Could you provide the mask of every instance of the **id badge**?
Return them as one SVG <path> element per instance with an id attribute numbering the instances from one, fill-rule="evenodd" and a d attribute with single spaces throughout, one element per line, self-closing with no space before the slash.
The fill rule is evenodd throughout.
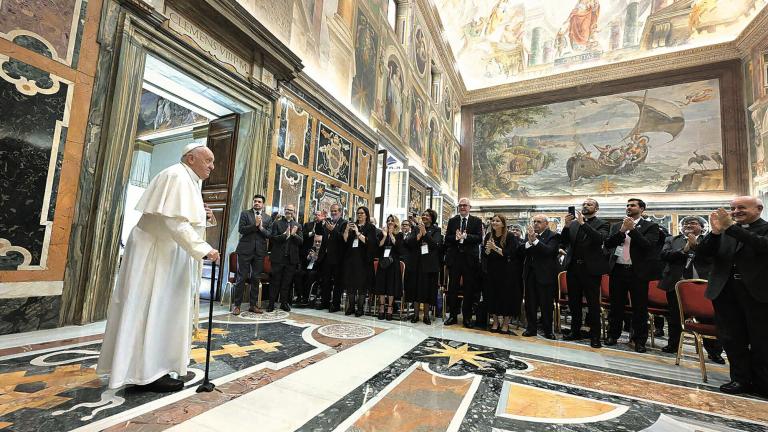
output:
<path id="1" fill-rule="evenodd" d="M 391 247 L 387 247 L 384 251 L 384 258 L 389 258 L 391 253 Z"/>
<path id="2" fill-rule="evenodd" d="M 427 244 L 422 244 L 421 247 L 421 254 L 424 255 L 428 254 L 429 253 L 429 249 Z"/>
<path id="3" fill-rule="evenodd" d="M 614 255 L 619 257 L 623 256 L 623 246 L 617 246 L 615 250 L 615 251 Z"/>
<path id="4" fill-rule="evenodd" d="M 314 266 L 315 263 L 314 262 L 310 262 L 307 267 L 308 270 L 312 270 Z"/>
<path id="5" fill-rule="evenodd" d="M 353 243 L 352 247 L 355 248 L 359 247 L 359 239 L 355 238 L 353 242 Z"/>

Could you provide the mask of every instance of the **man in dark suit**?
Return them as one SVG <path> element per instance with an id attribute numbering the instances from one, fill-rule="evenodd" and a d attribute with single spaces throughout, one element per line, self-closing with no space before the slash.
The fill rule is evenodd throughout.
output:
<path id="1" fill-rule="evenodd" d="M 600 285 L 602 275 L 608 273 L 608 261 L 603 252 L 602 244 L 608 235 L 610 224 L 595 216 L 599 210 L 599 204 L 596 200 L 589 198 L 583 202 L 581 212 L 577 212 L 573 215 L 569 213 L 564 217 L 565 225 L 561 234 L 562 247 L 568 248 L 563 265 L 567 272 L 567 280 L 569 307 L 572 319 L 570 334 L 565 335 L 564 339 L 570 341 L 581 339 L 582 309 L 582 297 L 587 300 L 589 324 L 591 335 L 591 347 L 596 348 L 601 348 L 600 335 Z"/>
<path id="2" fill-rule="evenodd" d="M 667 238 L 661 253 L 661 259 L 665 264 L 660 284 L 660 288 L 665 291 L 669 310 L 668 323 L 668 344 L 661 351 L 672 354 L 677 352 L 682 330 L 679 312 L 679 306 L 675 290 L 676 283 L 683 279 L 707 279 L 712 267 L 712 258 L 696 253 L 699 244 L 703 238 L 702 231 L 704 223 L 700 217 L 694 216 L 689 216 L 682 219 L 683 233 L 676 236 Z M 704 339 L 703 343 L 710 359 L 716 363 L 724 364 L 725 360 L 721 357 L 722 349 L 718 341 L 710 339 Z"/>
<path id="3" fill-rule="evenodd" d="M 732 394 L 746 393 L 753 390 L 768 397 L 768 223 L 760 217 L 764 204 L 757 198 L 744 196 L 733 199 L 730 204 L 730 213 L 721 207 L 710 215 L 711 232 L 704 238 L 698 248 L 698 254 L 713 257 L 713 267 L 710 274 L 706 297 L 712 300 L 719 339 L 723 345 L 729 361 L 731 382 L 720 386 L 721 391 Z"/>
<path id="4" fill-rule="evenodd" d="M 312 260 L 312 269 L 308 268 L 310 263 L 309 255 L 315 245 L 315 237 L 318 236 L 322 237 L 324 230 L 323 226 L 325 218 L 327 217 L 327 210 L 315 210 L 313 219 L 302 226 L 302 232 L 303 240 L 300 252 L 300 267 L 295 277 L 295 283 L 297 299 L 297 306 L 302 307 L 308 306 L 311 285 L 315 280 L 320 269 L 320 266 L 313 263 L 317 258 L 317 254 L 319 247 L 315 250 L 315 254 Z M 309 280 L 311 274 L 313 277 Z"/>
<path id="5" fill-rule="evenodd" d="M 659 279 L 661 273 L 660 250 L 663 244 L 660 239 L 662 235 L 658 224 L 641 218 L 646 208 L 645 201 L 630 197 L 626 206 L 626 216 L 622 222 L 612 225 L 604 246 L 610 253 L 609 263 L 610 279 L 610 303 L 608 335 L 605 344 L 609 346 L 616 345 L 618 339 L 621 335 L 622 325 L 628 292 L 631 299 L 632 309 L 632 326 L 635 351 L 641 353 L 647 352 L 645 346 L 648 336 L 648 281 Z"/>
<path id="6" fill-rule="evenodd" d="M 459 214 L 450 219 L 447 226 L 445 240 L 447 264 L 449 271 L 448 302 L 450 317 L 445 321 L 444 325 L 452 325 L 457 323 L 457 316 L 461 307 L 463 319 L 463 325 L 468 328 L 472 327 L 473 305 L 479 295 L 480 246 L 483 236 L 483 227 L 481 218 L 470 215 L 471 204 L 468 198 L 460 198 L 458 206 Z M 458 303 L 458 294 L 461 289 L 463 293 L 463 306 Z"/>
<path id="7" fill-rule="evenodd" d="M 341 298 L 343 287 L 342 267 L 345 242 L 343 238 L 343 233 L 346 228 L 347 222 L 342 216 L 342 210 L 339 204 L 333 204 L 330 208 L 330 218 L 325 219 L 324 226 L 323 241 L 321 245 L 318 262 L 321 266 L 322 285 L 321 290 L 321 302 L 317 309 L 329 308 L 329 312 L 336 312 L 340 310 Z"/>
<path id="8" fill-rule="evenodd" d="M 258 307 L 258 291 L 260 280 L 264 265 L 264 258 L 267 254 L 267 241 L 270 235 L 272 218 L 264 212 L 265 196 L 256 193 L 253 198 L 253 205 L 252 209 L 242 211 L 239 220 L 239 232 L 241 236 L 236 249 L 238 263 L 237 280 L 234 287 L 232 315 L 240 315 L 240 307 L 243 299 L 244 283 L 250 279 L 251 287 L 249 299 L 250 303 L 249 311 L 256 313 L 263 312 Z"/>
<path id="9" fill-rule="evenodd" d="M 290 311 L 291 287 L 295 273 L 299 264 L 299 249 L 302 242 L 302 233 L 301 226 L 294 219 L 295 210 L 294 206 L 289 204 L 284 208 L 284 217 L 273 222 L 271 235 L 272 249 L 271 255 L 272 269 L 269 304 L 267 312 L 273 312 L 279 294 L 280 308 L 286 312 Z"/>
<path id="10" fill-rule="evenodd" d="M 557 287 L 557 276 L 560 269 L 558 258 L 561 236 L 549 229 L 549 221 L 545 215 L 540 214 L 533 217 L 532 225 L 528 226 L 524 251 L 525 258 L 523 270 L 523 278 L 525 285 L 525 303 L 527 327 L 522 335 L 527 338 L 537 335 L 537 312 L 541 310 L 541 320 L 546 338 L 554 340 L 553 325 L 554 298 Z"/>

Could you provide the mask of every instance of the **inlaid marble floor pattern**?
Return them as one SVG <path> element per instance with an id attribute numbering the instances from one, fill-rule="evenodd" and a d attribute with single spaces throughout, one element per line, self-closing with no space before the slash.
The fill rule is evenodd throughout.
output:
<path id="1" fill-rule="evenodd" d="M 218 388 L 212 393 L 197 394 L 194 390 L 202 376 L 205 347 L 203 334 L 196 337 L 186 389 L 174 395 L 157 395 L 128 389 L 108 390 L 94 371 L 103 325 L 30 335 L 25 345 L 18 337 L 0 337 L 0 431 L 108 430 L 113 431 L 227 431 L 232 430 L 303 431 L 768 431 L 768 401 L 755 397 L 728 396 L 717 391 L 717 386 L 727 380 L 727 367 L 708 363 L 709 383 L 702 383 L 697 363 L 692 358 L 675 367 L 673 358 L 611 349 L 594 350 L 582 344 L 500 335 L 450 326 L 388 322 L 369 317 L 357 318 L 311 310 L 299 309 L 262 316 L 246 314 L 238 319 L 222 312 L 214 321 L 211 374 Z"/>

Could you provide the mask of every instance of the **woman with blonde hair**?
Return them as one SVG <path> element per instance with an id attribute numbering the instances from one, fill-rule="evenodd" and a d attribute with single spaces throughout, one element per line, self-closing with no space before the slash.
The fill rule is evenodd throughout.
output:
<path id="1" fill-rule="evenodd" d="M 509 333 L 509 324 L 511 317 L 520 315 L 522 294 L 522 262 L 519 250 L 520 240 L 508 231 L 506 218 L 500 214 L 495 214 L 491 220 L 490 228 L 484 239 L 482 256 L 483 284 L 483 295 L 493 322 L 490 328 L 491 332 Z"/>
<path id="2" fill-rule="evenodd" d="M 392 320 L 392 316 L 394 299 L 402 296 L 403 289 L 400 263 L 403 245 L 403 235 L 400 231 L 400 221 L 395 215 L 389 215 L 386 220 L 386 226 L 378 235 L 378 265 L 375 279 L 374 294 L 379 296 L 380 306 L 378 319 Z"/>

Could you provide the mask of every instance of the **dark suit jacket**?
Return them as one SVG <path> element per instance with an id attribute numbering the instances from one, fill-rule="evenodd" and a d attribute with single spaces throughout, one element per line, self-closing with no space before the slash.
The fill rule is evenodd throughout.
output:
<path id="1" fill-rule="evenodd" d="M 590 275 L 600 275 L 608 273 L 608 260 L 604 253 L 602 246 L 604 241 L 608 236 L 610 225 L 607 221 L 595 217 L 581 225 L 575 220 L 568 226 L 564 227 L 561 233 L 561 243 L 567 252 L 562 266 L 567 269 L 574 257 L 585 260 L 586 268 Z"/>
<path id="2" fill-rule="evenodd" d="M 560 243 L 560 236 L 548 228 L 539 235 L 539 240 L 536 245 L 526 248 L 527 243 L 527 239 L 523 242 L 520 247 L 523 251 L 525 258 L 523 270 L 523 277 L 526 281 L 528 276 L 532 271 L 535 276 L 536 282 L 543 285 L 557 284 L 557 276 L 560 270 L 560 265 L 558 259 L 558 255 Z"/>
<path id="3" fill-rule="evenodd" d="M 307 255 L 313 246 L 314 242 L 314 237 L 316 234 L 322 236 L 324 233 L 324 223 L 316 223 L 315 221 L 311 221 L 306 223 L 302 227 L 302 239 L 303 237 L 302 246 L 300 251 L 303 256 Z"/>
<path id="4" fill-rule="evenodd" d="M 722 234 L 716 235 L 710 232 L 702 241 L 698 248 L 698 254 L 713 257 L 713 267 L 709 277 L 709 282 L 706 294 L 708 299 L 715 299 L 722 291 L 733 272 L 733 266 L 736 265 L 736 272 L 742 274 L 742 281 L 750 294 L 757 302 L 768 303 L 768 222 L 759 218 L 746 229 L 735 223 Z"/>
<path id="5" fill-rule="evenodd" d="M 462 244 L 456 238 L 455 231 L 461 227 L 461 215 L 456 215 L 449 220 L 446 230 L 445 240 L 446 250 L 446 263 L 449 267 L 455 264 L 461 259 L 466 260 L 470 265 L 479 266 L 480 246 L 483 236 L 483 229 L 482 220 L 476 216 L 470 215 L 467 218 L 466 227 L 467 237 Z"/>
<path id="6" fill-rule="evenodd" d="M 342 263 L 345 250 L 345 243 L 343 237 L 343 233 L 346 228 L 347 221 L 343 218 L 340 218 L 337 223 L 334 229 L 330 231 L 324 226 L 324 234 L 318 257 L 318 262 L 322 264 L 334 265 Z M 326 219 L 326 222 L 330 222 L 330 219 Z"/>
<path id="7" fill-rule="evenodd" d="M 241 212 L 239 220 L 239 232 L 241 236 L 236 249 L 237 253 L 243 255 L 254 255 L 262 257 L 267 255 L 267 241 L 271 233 L 271 226 L 272 220 L 270 216 L 263 211 L 261 212 L 262 222 L 261 227 L 257 227 L 255 223 L 255 217 L 253 209 L 249 209 Z"/>
<path id="8" fill-rule="evenodd" d="M 660 252 L 663 245 L 661 238 L 662 234 L 658 224 L 641 218 L 636 225 L 628 234 L 631 239 L 630 248 L 630 257 L 634 271 L 637 277 L 647 281 L 660 279 L 661 275 L 661 269 Z M 609 237 L 605 240 L 604 247 L 610 251 L 609 266 L 609 271 L 612 271 L 617 260 L 615 253 L 616 247 L 623 244 L 627 234 L 620 231 L 621 223 L 616 223 L 611 226 Z"/>
<path id="9" fill-rule="evenodd" d="M 299 250 L 302 243 L 302 228 L 295 220 L 290 222 L 291 226 L 299 226 L 296 234 L 289 237 L 285 233 L 289 226 L 289 222 L 284 218 L 280 218 L 273 223 L 271 234 L 272 249 L 270 258 L 273 263 L 279 263 L 298 264 L 300 260 Z"/>
<path id="10" fill-rule="evenodd" d="M 425 273 L 436 273 L 441 271 L 441 265 L 440 252 L 443 241 L 443 237 L 440 228 L 436 225 L 432 225 L 426 229 L 426 234 L 419 240 L 417 240 L 418 232 L 418 228 L 405 237 L 405 246 L 411 250 L 411 261 L 416 265 L 418 272 Z M 428 254 L 421 255 L 421 248 L 422 242 L 428 246 Z"/>
<path id="11" fill-rule="evenodd" d="M 712 259 L 699 253 L 695 253 L 697 248 L 685 253 L 683 249 L 687 243 L 687 239 L 685 235 L 681 234 L 674 237 L 668 237 L 665 241 L 661 254 L 661 258 L 665 265 L 662 275 L 660 288 L 666 291 L 674 291 L 676 283 L 680 280 L 685 278 L 684 273 L 684 269 L 689 259 L 689 254 L 692 259 L 692 265 L 695 267 L 698 277 L 702 279 L 707 279 L 710 273 L 712 266 Z M 704 236 L 699 236 L 698 243 L 703 240 Z"/>

